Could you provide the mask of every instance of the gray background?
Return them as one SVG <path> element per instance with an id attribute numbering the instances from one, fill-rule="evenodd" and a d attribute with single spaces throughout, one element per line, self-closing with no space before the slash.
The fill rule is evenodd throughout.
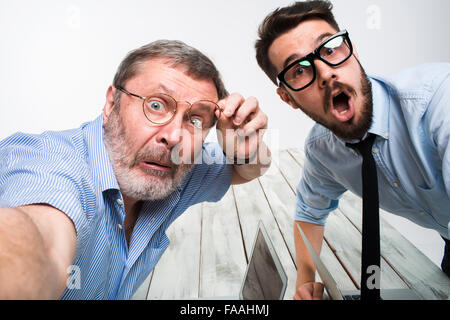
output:
<path id="1" fill-rule="evenodd" d="M 263 111 L 270 117 L 268 142 L 273 150 L 301 146 L 313 123 L 304 115 L 281 102 L 275 92 L 275 88 L 258 67 L 255 60 L 253 47 L 259 23 L 270 11 L 292 1 L 244 0 L 214 1 L 200 0 L 130 1 L 106 0 L 88 1 L 46 0 L 36 1 L 0 0 L 0 140 L 17 131 L 37 133 L 47 130 L 58 130 L 77 127 L 82 123 L 93 119 L 101 113 L 106 91 L 121 60 L 130 50 L 157 39 L 179 39 L 205 52 L 217 65 L 230 92 L 239 92 L 246 96 L 257 96 Z M 363 65 L 369 74 L 387 75 L 407 67 L 426 62 L 450 62 L 450 0 L 334 0 L 335 15 L 341 28 L 348 30 Z M 442 241 L 436 233 L 419 228 L 403 219 L 388 215 L 388 219 L 436 263 L 440 262 L 442 251 Z"/>

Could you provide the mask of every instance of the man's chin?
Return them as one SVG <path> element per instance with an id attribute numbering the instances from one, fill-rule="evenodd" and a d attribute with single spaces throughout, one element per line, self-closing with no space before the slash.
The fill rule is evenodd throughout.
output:
<path id="1" fill-rule="evenodd" d="M 121 185 L 121 191 L 128 196 L 141 201 L 152 201 L 164 199 L 174 192 L 189 172 L 192 166 L 190 165 L 184 165 L 177 168 L 175 173 L 162 172 L 157 170 L 142 170 L 137 174 L 130 174 L 126 182 Z"/>
<path id="2" fill-rule="evenodd" d="M 132 182 L 126 187 L 121 187 L 121 191 L 128 196 L 132 198 L 136 199 L 140 201 L 151 201 L 163 199 L 169 195 L 175 190 L 176 186 L 175 187 L 172 178 L 153 177 L 150 179 L 147 177 L 140 181 L 136 180 Z"/>
<path id="3" fill-rule="evenodd" d="M 330 130 L 338 137 L 344 140 L 352 140 L 361 139 L 370 127 L 370 122 L 368 126 L 365 122 L 363 123 L 358 123 L 353 118 L 348 121 L 326 126 Z"/>

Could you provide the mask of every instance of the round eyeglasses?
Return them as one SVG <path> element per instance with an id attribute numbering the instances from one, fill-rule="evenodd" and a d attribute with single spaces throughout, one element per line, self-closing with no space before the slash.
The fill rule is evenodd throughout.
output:
<path id="1" fill-rule="evenodd" d="M 178 102 L 186 102 L 190 107 L 186 113 L 189 125 L 189 128 L 208 130 L 214 126 L 218 118 L 220 118 L 222 110 L 215 102 L 208 100 L 201 100 L 197 101 L 192 104 L 186 101 L 178 101 L 168 94 L 160 93 L 155 93 L 145 97 L 129 92 L 119 85 L 117 89 L 126 94 L 143 100 L 143 111 L 145 116 L 152 124 L 163 125 L 171 121 L 177 112 Z"/>
<path id="2" fill-rule="evenodd" d="M 320 44 L 316 49 L 306 56 L 294 61 L 281 71 L 277 77 L 280 82 L 279 86 L 283 83 L 289 88 L 294 91 L 299 91 L 305 89 L 315 81 L 316 75 L 316 68 L 314 64 L 314 59 L 318 59 L 324 62 L 330 66 L 337 66 L 345 62 L 353 53 L 353 48 L 347 31 L 343 30 L 330 37 Z"/>

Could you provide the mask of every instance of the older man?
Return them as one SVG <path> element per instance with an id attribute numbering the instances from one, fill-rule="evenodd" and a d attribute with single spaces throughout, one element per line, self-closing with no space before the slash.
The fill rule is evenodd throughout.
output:
<path id="1" fill-rule="evenodd" d="M 170 224 L 191 205 L 205 201 L 219 201 L 231 184 L 242 183 L 257 177 L 270 162 L 269 152 L 261 139 L 263 129 L 267 127 L 267 118 L 262 112 L 255 98 L 245 99 L 238 94 L 228 95 L 213 63 L 199 51 L 179 41 L 157 41 L 131 52 L 122 62 L 111 85 L 107 91 L 103 115 L 77 129 L 58 132 L 45 132 L 40 135 L 18 133 L 0 142 L 0 208 L 0 288 L 0 298 L 126 299 L 133 294 L 155 265 L 170 243 L 164 232 Z M 216 143 L 204 143 L 205 135 L 217 123 L 220 146 Z M 67 284 L 68 275 L 78 275 L 77 282 Z"/>
<path id="2" fill-rule="evenodd" d="M 320 251 L 326 219 L 329 213 L 337 208 L 340 196 L 349 189 L 360 196 L 368 185 L 372 193 L 365 192 L 363 206 L 370 210 L 375 209 L 375 221 L 367 225 L 371 215 L 363 214 L 363 239 L 374 239 L 363 243 L 363 249 L 377 245 L 375 238 L 365 238 L 365 230 L 376 232 L 378 204 L 384 209 L 407 218 L 422 226 L 433 229 L 440 233 L 447 243 L 441 268 L 450 276 L 450 252 L 449 231 L 450 209 L 450 116 L 447 110 L 450 103 L 450 64 L 429 64 L 407 69 L 390 78 L 368 77 L 359 62 L 357 53 L 352 43 L 348 32 L 339 28 L 332 13 L 332 5 L 327 1 L 303 1 L 276 10 L 267 16 L 259 30 L 260 37 L 256 44 L 258 63 L 275 85 L 280 98 L 294 109 L 299 109 L 317 122 L 305 143 L 306 158 L 302 178 L 297 189 L 297 209 L 294 226 L 298 271 L 296 299 L 322 298 L 323 286 L 314 282 L 314 267 L 297 229 L 297 223 L 304 230 L 316 250 Z M 363 179 L 372 171 L 369 167 L 376 170 L 371 179 Z M 361 274 L 367 276 L 369 269 L 363 266 Z M 372 291 L 380 289 L 373 286 Z"/>

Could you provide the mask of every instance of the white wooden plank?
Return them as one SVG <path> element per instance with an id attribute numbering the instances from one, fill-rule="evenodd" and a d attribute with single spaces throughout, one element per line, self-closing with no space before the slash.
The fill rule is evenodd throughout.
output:
<path id="1" fill-rule="evenodd" d="M 231 187 L 219 203 L 202 203 L 202 227 L 201 250 L 200 281 L 200 297 L 206 298 L 228 296 L 238 296 L 247 263 L 244 251 L 244 247 L 239 225 L 233 193 Z"/>
<path id="2" fill-rule="evenodd" d="M 284 150 L 280 152 L 279 158 L 280 162 L 278 165 L 280 171 L 295 194 L 297 186 L 300 181 L 302 174 L 302 167 L 298 164 L 287 150 Z"/>
<path id="3" fill-rule="evenodd" d="M 256 179 L 251 182 L 233 187 L 237 207 L 247 255 L 251 254 L 252 249 L 259 221 L 262 221 L 288 278 L 288 283 L 284 298 L 287 300 L 292 299 L 295 292 L 296 270 L 294 263 L 275 219 L 272 213 L 269 205 L 261 188 L 259 181 Z"/>
<path id="4" fill-rule="evenodd" d="M 198 297 L 199 281 L 200 247 L 201 221 L 201 204 L 191 207 L 184 213 L 167 229 L 166 233 L 171 242 L 169 247 L 164 254 L 154 269 L 149 288 L 147 299 L 151 300 L 156 299 L 190 299 Z"/>
<path id="5" fill-rule="evenodd" d="M 294 158 L 294 160 L 302 167 L 305 160 L 305 157 L 304 150 L 299 148 L 291 148 L 286 151 Z"/>

